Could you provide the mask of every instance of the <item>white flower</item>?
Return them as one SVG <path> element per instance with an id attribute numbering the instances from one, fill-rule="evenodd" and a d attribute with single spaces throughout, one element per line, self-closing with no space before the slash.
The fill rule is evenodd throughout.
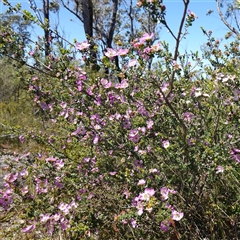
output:
<path id="1" fill-rule="evenodd" d="M 165 149 L 169 147 L 170 145 L 169 141 L 167 140 L 163 141 L 162 142 L 163 149 L 164 147 Z"/>
<path id="2" fill-rule="evenodd" d="M 146 181 L 144 179 L 140 179 L 142 180 L 139 180 L 137 185 L 145 185 Z"/>
<path id="3" fill-rule="evenodd" d="M 179 221 L 183 218 L 184 214 L 183 212 L 179 212 L 175 210 L 172 210 L 172 219 L 176 221 Z"/>
<path id="4" fill-rule="evenodd" d="M 220 166 L 218 166 L 217 169 L 216 174 L 224 172 L 224 167 Z"/>

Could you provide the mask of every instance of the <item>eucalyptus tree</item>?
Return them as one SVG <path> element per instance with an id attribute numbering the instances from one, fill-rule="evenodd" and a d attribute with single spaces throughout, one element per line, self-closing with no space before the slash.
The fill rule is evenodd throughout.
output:
<path id="1" fill-rule="evenodd" d="M 14 13 L 13 11 L 8 11 L 0 14 L 0 102 L 7 102 L 11 100 L 18 101 L 22 91 L 26 87 L 21 80 L 21 74 L 24 70 L 24 66 L 27 61 L 27 47 L 30 42 L 31 37 L 32 23 L 28 19 L 24 19 L 22 15 Z"/>
<path id="2" fill-rule="evenodd" d="M 157 24 L 153 19 L 150 12 L 145 12 L 137 6 L 137 2 L 132 0 L 77 0 L 69 1 L 61 0 L 62 5 L 79 20 L 83 23 L 85 35 L 90 44 L 91 54 L 90 61 L 96 65 L 97 65 L 97 54 L 103 55 L 107 48 L 128 47 L 133 40 L 146 32 L 149 33 L 156 33 L 155 35 L 158 36 L 156 32 Z M 119 57 L 115 56 L 114 60 L 117 72 L 120 68 Z M 108 70 L 106 70 L 107 74 Z"/>
<path id="3" fill-rule="evenodd" d="M 220 17 L 222 21 L 227 27 L 230 31 L 226 36 L 226 38 L 227 38 L 233 35 L 234 36 L 238 39 L 240 39 L 240 1 L 238 0 L 216 0 L 217 5 L 217 9 Z"/>
<path id="4" fill-rule="evenodd" d="M 24 44 L 25 46 L 29 41 L 29 39 L 31 35 L 30 32 L 30 30 L 32 26 L 31 22 L 28 20 L 23 18 L 21 15 L 12 13 L 13 12 L 6 12 L 1 14 L 0 15 L 0 26 L 4 28 L 10 28 L 15 32 L 21 37 Z"/>
<path id="5" fill-rule="evenodd" d="M 4 13 L 0 14 L 0 29 L 1 33 L 0 38 L 0 43 L 5 43 L 3 48 L 3 44 L 0 50 L 0 56 L 7 56 L 16 58 L 16 57 L 22 60 L 25 56 L 26 54 L 24 50 L 28 43 L 29 43 L 31 35 L 30 30 L 31 32 L 32 25 L 30 21 L 26 19 L 25 19 L 20 15 L 9 11 Z M 13 37 L 13 40 L 6 41 L 5 37 L 8 37 L 6 36 Z"/>
<path id="6" fill-rule="evenodd" d="M 54 1 L 46 0 L 42 0 L 42 7 L 39 8 L 35 0 L 29 0 L 30 6 L 30 7 L 33 11 L 37 19 L 38 24 L 41 26 L 44 32 L 44 49 L 45 57 L 47 57 L 51 52 L 52 32 L 52 27 L 50 21 L 50 12 L 57 13 L 59 9 L 59 5 L 57 1 L 53 0 Z"/>

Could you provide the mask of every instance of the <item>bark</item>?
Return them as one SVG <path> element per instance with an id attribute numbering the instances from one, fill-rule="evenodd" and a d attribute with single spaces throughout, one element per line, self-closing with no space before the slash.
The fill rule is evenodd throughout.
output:
<path id="1" fill-rule="evenodd" d="M 43 8 L 44 22 L 45 26 L 44 27 L 45 46 L 45 57 L 47 57 L 50 53 L 50 33 L 49 28 L 50 24 L 49 11 L 49 0 L 43 0 Z"/>
<path id="2" fill-rule="evenodd" d="M 112 44 L 114 33 L 115 28 L 116 24 L 117 15 L 118 9 L 118 0 L 112 0 L 113 3 L 112 12 L 111 22 L 108 34 L 107 41 L 107 47 L 111 48 L 112 46 Z"/>
<path id="3" fill-rule="evenodd" d="M 87 37 L 88 38 L 92 38 L 93 36 L 93 5 L 92 0 L 80 0 L 82 15 L 83 22 L 84 26 L 84 30 Z"/>
<path id="4" fill-rule="evenodd" d="M 238 30 L 230 25 L 229 23 L 224 16 L 221 10 L 220 1 L 218 0 L 216 0 L 218 13 L 222 21 L 228 29 L 232 32 L 239 38 L 240 38 L 240 34 Z M 238 22 L 236 18 L 236 24 L 238 28 Z"/>

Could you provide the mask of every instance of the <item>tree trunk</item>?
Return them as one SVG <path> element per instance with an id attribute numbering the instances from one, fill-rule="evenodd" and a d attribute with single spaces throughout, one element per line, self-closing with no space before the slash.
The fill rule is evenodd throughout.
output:
<path id="1" fill-rule="evenodd" d="M 50 33 L 49 28 L 50 24 L 49 13 L 49 0 L 43 0 L 43 8 L 44 22 L 45 26 L 44 27 L 45 46 L 45 57 L 47 57 L 50 53 Z"/>
<path id="2" fill-rule="evenodd" d="M 97 55 L 95 50 L 94 50 L 93 31 L 93 13 L 94 13 L 92 0 L 80 0 L 81 7 L 82 11 L 82 15 L 84 27 L 85 34 L 88 41 L 91 45 L 90 46 L 91 55 L 90 56 L 90 64 L 92 64 L 92 68 L 96 70 L 98 69 L 97 60 Z"/>

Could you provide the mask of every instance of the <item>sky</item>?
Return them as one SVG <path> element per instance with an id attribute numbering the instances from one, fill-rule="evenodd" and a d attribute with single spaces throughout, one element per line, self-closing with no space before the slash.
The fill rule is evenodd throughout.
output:
<path id="1" fill-rule="evenodd" d="M 189 34 L 184 41 L 181 42 L 180 49 L 181 52 L 189 51 L 193 51 L 200 50 L 200 46 L 204 44 L 207 40 L 206 35 L 205 37 L 200 28 L 202 26 L 204 29 L 213 31 L 213 36 L 218 39 L 224 39 L 224 35 L 226 34 L 227 30 L 226 26 L 222 23 L 219 16 L 217 12 L 216 4 L 216 0 L 191 0 L 190 4 L 188 9 L 193 12 L 198 16 L 192 27 L 189 28 Z M 80 42 L 86 39 L 83 29 L 83 24 L 70 13 L 62 7 L 59 14 L 59 24 L 60 28 L 64 33 L 66 39 L 72 42 L 75 37 L 79 42 Z M 177 32 L 181 19 L 181 15 L 183 11 L 183 5 L 182 0 L 164 0 L 164 4 L 166 7 L 166 17 L 168 24 L 175 34 Z M 160 40 L 166 40 L 170 45 L 170 49 L 174 47 L 174 39 L 170 35 L 167 30 L 168 29 L 163 28 L 160 33 Z M 13 4 L 21 3 L 23 9 L 29 9 L 29 5 L 28 1 L 24 0 L 10 0 L 9 2 Z M 0 1 L 0 11 L 1 13 L 5 12 L 7 8 Z M 43 34 L 39 30 L 35 29 L 33 32 L 35 36 Z M 206 14 L 208 10 L 213 10 L 213 13 L 208 17 Z M 36 4 L 40 6 L 42 5 L 41 0 L 36 0 Z M 52 23 L 57 23 L 56 19 L 51 19 Z"/>

